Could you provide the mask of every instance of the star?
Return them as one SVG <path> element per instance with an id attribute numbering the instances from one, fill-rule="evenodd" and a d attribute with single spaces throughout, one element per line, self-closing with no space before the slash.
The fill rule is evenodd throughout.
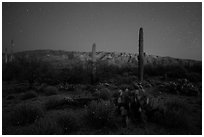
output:
<path id="1" fill-rule="evenodd" d="M 30 9 L 27 8 L 26 11 L 28 14 L 30 11 Z"/>
<path id="2" fill-rule="evenodd" d="M 27 15 L 30 16 L 32 14 L 31 9 L 27 8 L 26 11 Z"/>

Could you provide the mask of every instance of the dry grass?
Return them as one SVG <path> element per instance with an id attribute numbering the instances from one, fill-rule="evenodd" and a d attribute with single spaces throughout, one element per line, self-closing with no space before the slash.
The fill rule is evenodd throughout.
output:
<path id="1" fill-rule="evenodd" d="M 34 122 L 38 119 L 43 116 L 44 113 L 43 112 L 42 108 L 40 106 L 36 106 L 28 104 L 21 104 L 23 105 L 19 105 L 15 107 L 10 116 L 10 119 L 11 123 L 15 126 L 22 126 L 33 123 Z"/>

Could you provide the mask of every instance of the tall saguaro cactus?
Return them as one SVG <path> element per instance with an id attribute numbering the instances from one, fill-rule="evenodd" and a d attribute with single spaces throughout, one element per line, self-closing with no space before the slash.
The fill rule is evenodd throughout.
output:
<path id="1" fill-rule="evenodd" d="M 10 61 L 13 61 L 14 57 L 13 54 L 14 42 L 15 41 L 11 40 L 11 50 L 10 57 Z"/>
<path id="2" fill-rule="evenodd" d="M 6 65 L 8 61 L 8 55 L 7 48 L 5 48 L 5 61 Z"/>
<path id="3" fill-rule="evenodd" d="M 138 66 L 139 80 L 141 83 L 143 80 L 144 66 L 144 59 L 143 44 L 143 40 L 144 42 L 143 37 L 143 28 L 140 28 L 139 33 L 139 51 L 138 62 Z"/>
<path id="4" fill-rule="evenodd" d="M 94 43 L 92 47 L 92 76 L 91 80 L 92 84 L 95 83 L 96 75 L 96 44 Z"/>
<path id="5" fill-rule="evenodd" d="M 92 47 L 92 62 L 96 62 L 96 44 L 94 43 Z"/>

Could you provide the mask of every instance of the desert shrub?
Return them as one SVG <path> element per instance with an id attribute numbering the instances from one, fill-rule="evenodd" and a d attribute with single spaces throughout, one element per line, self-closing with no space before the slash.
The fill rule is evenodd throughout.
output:
<path id="1" fill-rule="evenodd" d="M 52 117 L 48 117 L 46 118 L 42 118 L 35 122 L 33 126 L 31 128 L 33 129 L 29 130 L 33 132 L 30 134 L 37 135 L 56 135 L 63 134 L 63 132 L 58 125 L 55 119 L 51 118 Z"/>
<path id="2" fill-rule="evenodd" d="M 155 66 L 154 68 L 152 64 L 147 64 L 145 65 L 144 66 L 144 70 L 145 74 L 144 72 L 145 75 L 144 76 L 148 75 L 149 76 L 153 76 L 158 75 L 158 70 L 157 72 Z"/>
<path id="3" fill-rule="evenodd" d="M 18 76 L 19 74 L 19 79 L 17 80 L 23 81 L 27 81 L 31 84 L 32 84 L 39 78 L 39 74 L 42 72 L 37 71 L 42 67 L 44 67 L 42 62 L 39 60 L 35 58 L 29 59 L 27 59 L 23 57 L 19 57 L 19 59 L 18 57 L 15 63 L 18 64 L 19 68 L 19 72 Z"/>
<path id="4" fill-rule="evenodd" d="M 23 126 L 27 124 L 31 124 L 32 123 L 38 119 L 43 116 L 43 111 L 40 106 L 36 106 L 27 104 L 21 104 L 23 105 L 16 106 L 12 113 L 11 112 L 10 119 L 12 124 L 16 126 Z"/>
<path id="5" fill-rule="evenodd" d="M 13 80 L 16 76 L 17 72 L 18 74 L 18 69 L 16 69 L 20 67 L 18 65 L 11 62 L 6 63 L 8 64 L 3 63 L 2 66 L 2 80 L 5 81 L 9 81 Z"/>
<path id="6" fill-rule="evenodd" d="M 104 61 L 99 61 L 98 63 L 97 61 L 96 68 L 96 75 L 100 82 L 101 81 L 102 81 L 110 78 L 114 76 L 118 71 L 118 67 L 114 65 L 111 65 Z"/>
<path id="7" fill-rule="evenodd" d="M 43 91 L 46 95 L 50 96 L 51 95 L 56 95 L 58 93 L 58 89 L 54 86 L 48 86 L 44 88 Z"/>
<path id="8" fill-rule="evenodd" d="M 73 133 L 73 132 L 78 130 L 79 128 L 79 122 L 78 120 L 80 119 L 77 119 L 77 114 L 76 114 L 73 112 L 65 112 L 61 114 L 58 116 L 57 122 L 59 125 L 63 130 L 65 134 L 69 134 Z"/>
<path id="9" fill-rule="evenodd" d="M 185 74 L 187 75 L 187 79 L 192 82 L 201 82 L 202 80 L 202 74 L 196 73 L 194 72 L 190 72 L 192 73 Z"/>
<path id="10" fill-rule="evenodd" d="M 118 85 L 118 88 L 122 90 L 129 89 L 134 89 L 133 85 L 130 83 L 128 84 L 122 84 Z"/>
<path id="11" fill-rule="evenodd" d="M 25 84 L 21 84 L 23 85 L 14 86 L 14 92 L 16 93 L 27 92 L 25 91 L 29 90 L 29 86 Z"/>
<path id="12" fill-rule="evenodd" d="M 180 94 L 190 96 L 195 96 L 199 95 L 201 90 L 198 85 L 194 84 L 190 82 L 186 79 L 179 79 L 174 82 L 170 81 L 171 82 L 163 83 L 163 84 L 159 86 L 159 89 L 165 92 L 176 94 Z"/>
<path id="13" fill-rule="evenodd" d="M 96 89 L 95 86 L 91 85 L 86 85 L 85 91 L 86 90 L 90 92 L 90 93 L 94 93 Z"/>
<path id="14" fill-rule="evenodd" d="M 185 67 L 191 74 L 192 72 L 195 73 L 202 74 L 202 62 L 198 62 L 192 65 L 189 64 L 188 66 L 186 63 Z"/>
<path id="15" fill-rule="evenodd" d="M 45 108 L 48 110 L 53 109 L 57 109 L 58 107 L 62 107 L 65 103 L 66 105 L 66 100 L 62 98 L 52 97 L 54 98 L 47 99 L 49 100 L 45 102 Z"/>
<path id="16" fill-rule="evenodd" d="M 185 105 L 185 104 L 180 101 L 176 100 L 171 101 L 167 102 L 166 102 L 163 107 L 158 106 L 157 111 L 154 112 L 152 121 L 155 122 L 169 128 L 174 128 L 185 129 L 189 127 L 189 125 L 188 116 L 186 112 L 188 111 L 186 106 Z"/>
<path id="17" fill-rule="evenodd" d="M 135 66 L 130 66 L 128 63 L 121 66 L 110 64 L 108 62 L 104 61 L 98 61 L 96 65 L 96 76 L 98 80 L 99 81 L 103 81 L 110 80 L 110 78 L 118 78 L 118 75 L 123 75 L 123 77 L 127 77 L 128 78 L 130 76 L 137 75 L 137 71 L 134 70 L 137 70 Z"/>
<path id="18" fill-rule="evenodd" d="M 186 70 L 185 66 L 179 65 L 158 65 L 146 64 L 144 67 L 145 77 L 150 76 L 162 76 L 166 74 L 168 74 L 166 75 L 170 78 L 186 78 L 186 74 L 188 73 L 187 68 Z"/>
<path id="19" fill-rule="evenodd" d="M 59 81 L 65 84 L 65 83 L 74 84 L 83 84 L 90 83 L 91 81 L 91 76 L 90 69 L 88 69 L 84 68 L 84 64 L 82 62 L 78 62 L 74 64 L 71 64 L 71 67 L 58 70 L 59 72 L 57 78 Z M 86 64 L 85 65 L 86 67 Z"/>
<path id="20" fill-rule="evenodd" d="M 125 84 L 128 85 L 132 83 L 132 82 L 137 80 L 137 77 L 135 76 L 123 76 L 117 75 L 116 80 L 117 78 L 116 84 L 119 85 Z M 130 86 L 129 88 L 131 88 Z"/>
<path id="21" fill-rule="evenodd" d="M 107 88 L 103 88 L 97 91 L 96 92 L 96 97 L 100 98 L 98 99 L 109 100 L 111 98 L 111 94 L 109 89 Z"/>
<path id="22" fill-rule="evenodd" d="M 43 93 L 45 88 L 47 87 L 47 84 L 45 83 L 43 83 L 37 86 L 34 86 L 34 90 L 38 93 Z"/>
<path id="23" fill-rule="evenodd" d="M 70 53 L 67 54 L 67 55 L 70 60 L 73 59 L 74 59 L 74 53 L 72 52 Z"/>
<path id="24" fill-rule="evenodd" d="M 106 126 L 113 126 L 114 122 L 114 114 L 115 108 L 114 104 L 113 104 L 109 101 L 102 101 L 98 102 L 96 101 L 92 101 L 88 106 L 86 111 L 87 111 L 86 117 L 87 123 L 91 126 L 96 128 L 100 128 Z"/>
<path id="25" fill-rule="evenodd" d="M 184 66 L 180 65 L 182 66 L 168 66 L 167 70 L 168 72 L 167 71 L 167 76 L 171 78 L 186 78 L 186 74 L 188 73 L 186 69 L 185 70 Z"/>
<path id="26" fill-rule="evenodd" d="M 170 103 L 166 104 L 168 106 L 166 106 L 167 108 L 165 112 L 164 111 L 164 116 L 162 120 L 162 124 L 163 124 L 168 127 L 173 128 L 187 128 L 189 124 L 188 121 L 188 116 L 187 118 L 186 112 L 183 107 L 184 107 L 184 106 L 175 102 L 174 103 Z"/>
<path id="27" fill-rule="evenodd" d="M 36 97 L 37 97 L 37 93 L 35 91 L 31 90 L 29 91 L 24 93 L 21 97 L 22 100 L 30 99 Z"/>
<path id="28" fill-rule="evenodd" d="M 22 56 L 16 56 L 15 60 L 14 62 L 10 62 L 6 64 L 3 64 L 3 80 L 7 81 L 16 80 L 23 82 L 29 82 L 31 86 L 34 82 L 43 82 L 41 81 L 48 83 L 55 81 L 55 72 L 52 66 L 48 63 L 36 58 L 26 58 Z"/>
<path id="29" fill-rule="evenodd" d="M 5 98 L 8 100 L 16 99 L 15 98 L 15 96 L 13 95 L 9 95 Z"/>
<path id="30" fill-rule="evenodd" d="M 200 93 L 201 89 L 199 92 L 199 88 L 192 84 L 193 83 L 187 83 L 189 84 L 179 85 L 182 86 L 180 89 L 181 94 L 189 96 L 196 96 L 200 95 Z"/>
<path id="31" fill-rule="evenodd" d="M 120 94 L 121 93 L 117 90 L 113 90 L 112 93 L 111 97 L 112 96 L 114 98 L 118 98 Z"/>
<path id="32" fill-rule="evenodd" d="M 9 131 L 9 134 L 14 135 L 58 135 L 63 134 L 63 132 L 59 126 L 58 125 L 55 119 L 54 119 L 49 116 L 48 117 L 44 117 L 39 119 L 36 121 L 31 125 L 26 126 L 18 128 L 14 129 L 16 130 Z"/>

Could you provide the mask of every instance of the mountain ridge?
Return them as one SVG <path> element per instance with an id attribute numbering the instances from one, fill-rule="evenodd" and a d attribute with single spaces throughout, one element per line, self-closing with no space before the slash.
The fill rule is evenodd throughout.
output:
<path id="1" fill-rule="evenodd" d="M 47 49 L 45 50 L 31 50 L 16 52 L 15 51 L 14 56 L 19 56 L 27 58 L 36 58 L 55 64 L 55 65 L 59 63 L 61 66 L 65 66 L 70 64 L 71 63 L 72 64 L 77 61 L 86 62 L 91 61 L 91 52 L 71 51 L 57 50 L 53 50 Z M 113 65 L 117 65 L 120 66 L 126 64 L 137 66 L 138 60 L 137 55 L 138 57 L 138 53 L 115 52 L 110 52 L 98 51 L 96 53 L 96 59 L 99 63 L 101 61 L 106 62 Z M 182 59 L 170 57 L 165 57 L 154 55 L 149 55 L 145 54 L 145 64 L 158 65 L 191 65 L 189 66 L 196 64 L 202 65 L 202 61 L 195 60 L 189 59 Z M 4 52 L 3 54 L 3 59 L 4 57 Z"/>

